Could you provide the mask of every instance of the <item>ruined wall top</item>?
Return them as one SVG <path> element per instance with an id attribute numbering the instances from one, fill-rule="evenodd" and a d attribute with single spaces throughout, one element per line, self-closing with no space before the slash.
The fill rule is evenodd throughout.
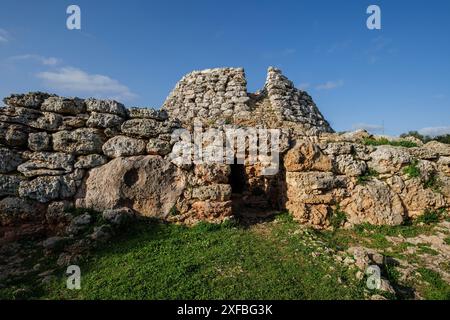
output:
<path id="1" fill-rule="evenodd" d="M 263 89 L 255 93 L 248 93 L 244 69 L 240 68 L 218 68 L 192 72 L 183 77 L 177 84 L 164 103 L 163 108 L 172 117 L 177 118 L 185 125 L 191 124 L 194 118 L 199 118 L 210 124 L 241 123 L 259 125 L 265 125 L 271 127 L 290 127 L 294 125 L 299 133 L 305 135 L 315 135 L 325 132 L 333 131 L 328 123 L 320 112 L 310 96 L 305 92 L 296 88 L 293 83 L 282 74 L 281 70 L 269 67 L 266 82 Z"/>

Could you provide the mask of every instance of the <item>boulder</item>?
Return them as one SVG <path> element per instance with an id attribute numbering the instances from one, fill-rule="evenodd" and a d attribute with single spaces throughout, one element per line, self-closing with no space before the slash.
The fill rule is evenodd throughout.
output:
<path id="1" fill-rule="evenodd" d="M 156 138 L 151 138 L 153 139 L 150 139 L 146 147 L 147 153 L 151 155 L 159 155 L 164 156 L 168 154 L 172 151 L 172 146 L 170 142 Z"/>
<path id="2" fill-rule="evenodd" d="M 9 173 L 13 171 L 16 171 L 17 167 L 23 162 L 22 156 L 17 153 L 7 148 L 0 147 L 0 173 Z"/>
<path id="3" fill-rule="evenodd" d="M 77 115 L 86 111 L 86 108 L 83 99 L 73 98 L 73 99 L 58 97 L 50 97 L 42 103 L 41 110 L 44 111 L 53 112 L 62 114 Z"/>
<path id="4" fill-rule="evenodd" d="M 219 201 L 221 202 L 230 200 L 232 191 L 231 185 L 227 184 L 214 184 L 216 185 L 203 186 L 192 189 L 192 197 L 204 201 L 204 200 Z"/>
<path id="5" fill-rule="evenodd" d="M 125 136 L 117 136 L 112 138 L 105 143 L 102 148 L 105 155 L 111 158 L 114 158 L 126 156 L 133 156 L 145 154 L 146 146 L 145 141 Z"/>
<path id="6" fill-rule="evenodd" d="M 23 107 L 33 109 L 39 109 L 42 103 L 47 99 L 53 95 L 45 93 L 39 92 L 31 92 L 26 94 L 14 94 L 10 96 L 3 99 L 4 103 L 9 106 L 16 107 Z"/>
<path id="7" fill-rule="evenodd" d="M 45 176 L 41 177 L 38 177 L 33 180 L 29 181 L 22 181 L 19 188 L 19 193 L 20 197 L 32 199 L 42 203 L 45 203 L 59 198 L 59 194 L 61 187 L 60 177 L 56 176 Z"/>
<path id="8" fill-rule="evenodd" d="M 28 142 L 28 134 L 32 131 L 28 127 L 21 125 L 11 124 L 0 122 L 0 144 L 13 147 L 26 147 Z"/>
<path id="9" fill-rule="evenodd" d="M 200 221 L 208 221 L 213 223 L 222 222 L 225 218 L 233 216 L 232 207 L 232 201 L 223 201 L 225 202 L 217 201 L 211 201 L 198 201 L 193 203 L 189 216 L 184 222 L 188 224 L 194 223 Z"/>
<path id="10" fill-rule="evenodd" d="M 450 157 L 440 157 L 437 163 L 438 169 L 444 174 L 450 177 Z"/>
<path id="11" fill-rule="evenodd" d="M 427 143 L 422 147 L 436 153 L 441 156 L 450 156 L 450 144 L 446 144 L 436 141 L 431 141 Z"/>
<path id="12" fill-rule="evenodd" d="M 121 208 L 117 209 L 105 210 L 102 214 L 103 219 L 109 223 L 110 223 L 115 226 L 119 227 L 124 225 L 133 219 L 135 215 L 133 211 L 129 208 Z"/>
<path id="13" fill-rule="evenodd" d="M 76 162 L 74 166 L 77 169 L 89 169 L 100 166 L 106 163 L 107 163 L 108 159 L 105 156 L 96 154 L 90 154 L 92 155 L 80 156 L 78 157 Z"/>
<path id="14" fill-rule="evenodd" d="M 88 111 L 91 112 L 106 113 L 118 115 L 122 117 L 126 117 L 127 111 L 126 113 L 126 108 L 120 103 L 116 101 L 112 100 L 100 100 L 92 98 L 85 100 L 85 103 Z"/>
<path id="15" fill-rule="evenodd" d="M 179 124 L 176 122 L 168 121 L 160 122 L 153 119 L 131 119 L 123 123 L 121 127 L 121 131 L 125 134 L 141 138 L 153 138 L 163 134 L 171 133 L 173 129 L 178 128 Z"/>
<path id="16" fill-rule="evenodd" d="M 387 184 L 377 179 L 373 179 L 364 184 L 357 185 L 354 190 L 352 190 L 349 198 L 347 198 L 340 203 L 341 210 L 347 214 L 348 222 L 352 224 L 360 224 L 366 222 L 375 225 L 400 225 L 403 221 L 405 214 L 402 202 L 399 196 L 391 190 Z"/>
<path id="17" fill-rule="evenodd" d="M 74 131 L 62 131 L 52 134 L 53 145 L 53 149 L 57 151 L 79 155 L 93 154 L 102 152 L 102 147 L 105 141 L 105 138 L 101 131 L 97 129 L 87 128 L 81 128 Z"/>
<path id="18" fill-rule="evenodd" d="M 292 212 L 298 209 L 303 210 L 304 208 L 303 204 L 315 205 L 322 204 L 330 205 L 336 203 L 346 195 L 346 189 L 349 183 L 347 178 L 344 176 L 337 176 L 330 172 L 286 172 L 286 194 L 287 198 L 286 207 L 290 212 Z"/>
<path id="19" fill-rule="evenodd" d="M 0 197 L 9 196 L 17 196 L 20 184 L 20 182 L 24 179 L 19 176 L 13 175 L 6 175 L 0 174 Z"/>
<path id="20" fill-rule="evenodd" d="M 40 152 L 36 152 L 29 155 L 29 160 L 26 162 L 18 166 L 17 170 L 27 177 L 30 177 L 46 175 L 60 175 L 72 172 L 73 170 L 74 156 L 64 153 Z"/>
<path id="21" fill-rule="evenodd" d="M 410 154 L 406 148 L 390 146 L 379 146 L 375 151 L 370 154 L 371 159 L 372 159 L 369 163 L 369 167 L 375 170 L 379 173 L 384 174 L 392 174 L 398 172 L 404 166 L 410 163 L 413 159 Z"/>
<path id="22" fill-rule="evenodd" d="M 53 202 L 48 205 L 45 217 L 47 222 L 51 224 L 67 223 L 68 222 L 72 219 L 72 214 L 68 213 L 68 209 L 73 208 L 73 203 L 69 201 L 55 201 L 57 202 Z"/>
<path id="23" fill-rule="evenodd" d="M 353 155 L 337 155 L 333 160 L 335 171 L 339 174 L 343 174 L 348 176 L 355 177 L 362 175 L 367 169 L 367 165 L 365 161 L 358 160 L 357 161 Z"/>
<path id="24" fill-rule="evenodd" d="M 327 156 L 323 154 L 318 145 L 305 141 L 299 141 L 292 149 L 288 151 L 284 159 L 284 166 L 288 172 L 313 171 L 331 171 L 333 167 L 331 159 Z"/>
<path id="25" fill-rule="evenodd" d="M 111 226 L 107 225 L 102 225 L 99 227 L 95 227 L 93 232 L 90 236 L 90 237 L 93 241 L 100 242 L 100 243 L 107 242 L 112 237 L 113 233 Z"/>
<path id="26" fill-rule="evenodd" d="M 51 135 L 45 132 L 39 132 L 37 133 L 30 133 L 28 137 L 28 147 L 33 151 L 49 151 L 51 148 Z"/>
<path id="27" fill-rule="evenodd" d="M 214 163 L 208 164 L 203 164 L 195 165 L 194 170 L 194 175 L 191 179 L 193 185 L 197 185 L 214 184 L 214 183 L 221 184 L 227 184 L 231 173 L 231 169 L 230 165 L 218 163 Z"/>
<path id="28" fill-rule="evenodd" d="M 62 124 L 63 118 L 62 116 L 54 113 L 48 112 L 42 112 L 37 110 L 25 108 L 17 107 L 6 109 L 2 116 L 0 114 L 0 121 L 11 123 L 24 125 L 28 126 L 32 128 L 45 130 L 50 131 L 57 131 L 61 124 Z"/>
<path id="29" fill-rule="evenodd" d="M 29 200 L 24 199 L 15 197 L 8 197 L 0 200 L 0 225 L 6 226 L 15 224 L 21 222 L 32 220 L 40 216 L 42 209 L 40 205 L 33 202 Z"/>
<path id="30" fill-rule="evenodd" d="M 89 118 L 86 123 L 87 127 L 98 128 L 103 128 L 118 127 L 124 122 L 123 118 L 117 115 L 104 113 L 92 112 Z"/>
<path id="31" fill-rule="evenodd" d="M 167 216 L 177 200 L 184 190 L 185 186 L 185 178 L 182 172 L 175 166 L 158 156 L 137 156 L 126 158 L 117 158 L 102 166 L 92 169 L 86 182 L 84 199 L 78 202 L 79 205 L 88 208 L 92 208 L 98 211 L 127 207 L 132 209 L 139 214 L 146 216 L 150 216 L 163 218 Z"/>
<path id="32" fill-rule="evenodd" d="M 427 210 L 439 209 L 447 206 L 446 201 L 444 197 L 441 193 L 435 192 L 429 188 L 425 188 L 421 179 L 414 178 L 404 181 L 404 186 L 400 194 L 403 204 L 407 211 L 409 217 L 417 217 L 423 214 Z"/>
<path id="33" fill-rule="evenodd" d="M 168 115 L 166 111 L 164 110 L 158 110 L 150 108 L 137 108 L 133 107 L 133 108 L 128 109 L 128 114 L 130 118 L 152 119 L 160 121 L 163 121 L 168 119 Z"/>
<path id="34" fill-rule="evenodd" d="M 64 115 L 62 124 L 59 129 L 60 130 L 73 130 L 85 127 L 86 125 L 87 120 L 89 119 L 90 115 L 86 114 L 79 114 L 76 116 L 65 116 Z"/>

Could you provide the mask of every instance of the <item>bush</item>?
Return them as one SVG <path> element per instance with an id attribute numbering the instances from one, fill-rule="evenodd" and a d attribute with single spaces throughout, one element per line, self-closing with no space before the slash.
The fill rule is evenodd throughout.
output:
<path id="1" fill-rule="evenodd" d="M 369 181 L 373 178 L 378 176 L 379 174 L 376 170 L 369 168 L 365 173 L 357 178 L 357 183 L 359 184 L 363 184 Z"/>
<path id="2" fill-rule="evenodd" d="M 335 230 L 341 227 L 347 220 L 347 216 L 345 212 L 341 211 L 339 206 L 337 206 L 335 210 L 332 213 L 330 219 L 330 223 L 334 230 Z"/>
<path id="3" fill-rule="evenodd" d="M 445 212 L 445 210 L 444 209 L 436 210 L 432 210 L 428 209 L 424 211 L 423 215 L 417 218 L 416 222 L 419 223 L 431 224 L 439 222 L 439 221 Z"/>
<path id="4" fill-rule="evenodd" d="M 363 143 L 366 145 L 376 146 L 387 145 L 402 147 L 410 148 L 415 147 L 417 147 L 417 144 L 413 142 L 405 140 L 401 140 L 393 141 L 389 140 L 386 138 L 381 138 L 377 139 L 371 138 L 364 138 Z"/>
<path id="5" fill-rule="evenodd" d="M 435 192 L 440 192 L 441 183 L 437 175 L 436 174 L 432 174 L 427 181 L 424 182 L 424 188 L 433 190 Z"/>
<path id="6" fill-rule="evenodd" d="M 422 135 L 416 131 L 410 131 L 410 132 L 403 134 L 400 135 L 401 138 L 404 138 L 410 136 L 414 137 L 420 140 L 424 143 L 426 143 L 432 141 L 436 141 L 447 144 L 450 144 L 450 134 L 443 135 L 434 137 L 434 138 L 427 136 Z"/>
<path id="7" fill-rule="evenodd" d="M 409 178 L 416 178 L 420 176 L 420 170 L 418 167 L 418 160 L 414 160 L 411 164 L 404 168 L 403 173 L 407 175 L 408 175 Z"/>

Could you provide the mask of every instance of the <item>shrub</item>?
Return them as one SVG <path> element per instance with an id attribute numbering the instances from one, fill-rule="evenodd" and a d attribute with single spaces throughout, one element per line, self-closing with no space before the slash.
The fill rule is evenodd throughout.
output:
<path id="1" fill-rule="evenodd" d="M 431 175 L 428 180 L 424 182 L 424 188 L 433 190 L 435 192 L 440 192 L 441 184 L 441 183 L 437 175 L 435 173 Z"/>
<path id="2" fill-rule="evenodd" d="M 373 178 L 378 176 L 379 174 L 376 170 L 369 168 L 365 173 L 357 178 L 357 183 L 359 184 L 363 184 L 369 181 Z"/>
<path id="3" fill-rule="evenodd" d="M 414 160 L 412 163 L 403 169 L 403 173 L 407 175 L 410 178 L 415 178 L 420 176 L 420 170 L 418 166 L 418 160 Z"/>
<path id="4" fill-rule="evenodd" d="M 417 218 L 416 222 L 420 223 L 431 224 L 439 222 L 440 219 L 443 215 L 445 211 L 444 209 L 436 210 L 432 210 L 428 209 L 424 211 L 423 215 Z"/>
<path id="5" fill-rule="evenodd" d="M 405 140 L 401 140 L 393 141 L 389 140 L 386 138 L 382 137 L 377 139 L 371 138 L 364 138 L 363 143 L 366 145 L 378 146 L 383 145 L 388 145 L 395 146 L 404 147 L 408 148 L 417 147 L 417 144 L 413 142 Z"/>
<path id="6" fill-rule="evenodd" d="M 340 210 L 340 206 L 338 205 L 334 211 L 332 213 L 330 219 L 330 223 L 334 230 L 335 230 L 339 228 L 347 221 L 347 217 L 346 213 Z"/>

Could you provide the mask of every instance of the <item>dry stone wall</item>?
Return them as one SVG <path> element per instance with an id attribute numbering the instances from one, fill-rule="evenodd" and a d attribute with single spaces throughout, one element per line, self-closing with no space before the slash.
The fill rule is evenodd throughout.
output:
<path id="1" fill-rule="evenodd" d="M 286 207 L 298 221 L 318 227 L 330 227 L 334 215 L 341 213 L 345 215 L 348 225 L 367 223 L 378 225 L 398 225 L 409 219 L 414 219 L 429 211 L 446 213 L 450 207 L 450 183 L 449 164 L 450 146 L 437 142 L 431 142 L 419 147 L 408 148 L 386 145 L 374 147 L 362 144 L 363 139 L 370 136 L 365 132 L 358 132 L 353 135 L 346 134 L 342 135 L 332 134 L 323 135 L 314 141 L 308 140 L 297 140 L 295 147 L 289 150 L 284 159 L 284 167 L 286 179 Z"/>
<path id="2" fill-rule="evenodd" d="M 250 205 L 258 212 L 265 206 L 278 210 L 288 209 L 299 221 L 319 227 L 330 226 L 334 214 L 339 211 L 345 212 L 349 224 L 366 223 L 395 225 L 430 210 L 448 209 L 450 205 L 450 146 L 434 142 L 415 148 L 385 146 L 373 147 L 362 144 L 368 133 L 335 134 L 307 93 L 297 89 L 278 69 L 270 68 L 264 88 L 256 93 L 247 93 L 244 69 L 224 68 L 192 72 L 185 76 L 176 86 L 160 110 L 141 108 L 126 108 L 121 103 L 110 100 L 67 98 L 40 92 L 10 96 L 4 99 L 5 107 L 0 109 L 0 237 L 4 227 L 33 222 L 54 226 L 69 226 L 69 231 L 78 230 L 67 210 L 74 207 L 94 209 L 110 216 L 125 208 L 141 215 L 190 224 L 202 220 L 219 222 L 241 211 L 237 204 Z M 262 176 L 260 164 L 245 165 L 240 172 L 244 191 L 234 195 L 232 176 L 236 168 L 226 164 L 195 164 L 176 165 L 169 156 L 173 146 L 172 132 L 182 127 L 191 128 L 194 118 L 201 118 L 204 124 L 217 128 L 251 126 L 281 129 L 281 170 L 273 177 Z M 412 178 L 404 170 L 413 165 L 421 175 Z M 83 218 L 76 218 L 79 223 L 84 223 Z"/>
<path id="3" fill-rule="evenodd" d="M 322 132 L 332 132 L 333 130 L 320 112 L 310 96 L 305 92 L 295 88 L 294 84 L 282 74 L 280 70 L 272 67 L 268 69 L 266 83 L 262 90 L 253 94 L 247 92 L 245 73 L 242 68 L 212 69 L 192 72 L 180 80 L 163 105 L 163 109 L 167 111 L 170 116 L 180 119 L 185 126 L 190 126 L 195 118 L 202 119 L 205 124 L 212 125 L 235 124 L 250 124 L 255 126 L 263 124 L 267 127 L 289 127 L 295 125 L 296 134 L 308 136 L 316 135 Z M 265 118 L 272 118 L 270 122 L 264 123 Z"/>

